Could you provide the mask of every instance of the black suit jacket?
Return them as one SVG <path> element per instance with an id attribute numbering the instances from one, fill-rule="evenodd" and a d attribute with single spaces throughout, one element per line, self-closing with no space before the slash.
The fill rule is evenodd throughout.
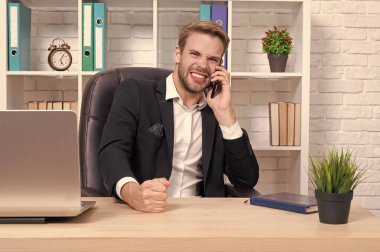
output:
<path id="1" fill-rule="evenodd" d="M 115 186 L 118 180 L 124 177 L 133 177 L 140 183 L 150 179 L 162 177 L 169 179 L 172 169 L 174 125 L 172 100 L 165 101 L 166 87 L 166 78 L 158 82 L 128 79 L 121 83 L 115 93 L 113 103 L 104 128 L 98 158 L 100 171 L 103 177 L 106 188 L 115 195 Z M 219 126 L 210 107 L 206 106 L 201 112 L 202 118 L 202 167 L 204 178 L 201 196 L 222 197 L 226 195 L 224 184 L 223 174 L 227 175 L 233 185 L 243 187 L 255 187 L 259 177 L 259 170 L 256 158 L 253 152 L 247 135 L 245 131 L 242 137 L 232 140 L 224 140 Z M 155 124 L 155 130 L 151 129 Z"/>

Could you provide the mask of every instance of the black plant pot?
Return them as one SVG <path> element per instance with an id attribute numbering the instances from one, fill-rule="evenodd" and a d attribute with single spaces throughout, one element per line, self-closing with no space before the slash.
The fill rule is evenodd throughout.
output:
<path id="1" fill-rule="evenodd" d="M 268 58 L 271 72 L 285 72 L 286 64 L 287 64 L 288 54 L 283 54 L 279 55 L 273 54 L 268 54 L 267 56 Z"/>
<path id="2" fill-rule="evenodd" d="M 315 196 L 317 200 L 318 207 L 319 217 L 321 223 L 332 224 L 346 224 L 348 221 L 350 209 L 351 201 L 353 197 L 353 191 L 346 193 L 341 194 L 333 193 L 323 193 L 315 190 Z"/>

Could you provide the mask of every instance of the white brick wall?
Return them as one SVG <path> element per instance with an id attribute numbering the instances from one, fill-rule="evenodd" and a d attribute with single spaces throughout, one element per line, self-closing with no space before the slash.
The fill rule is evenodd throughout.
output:
<path id="1" fill-rule="evenodd" d="M 48 64 L 47 60 L 49 52 L 48 49 L 54 38 L 63 38 L 71 47 L 70 51 L 73 58 L 73 63 L 69 70 L 74 71 L 78 71 L 78 51 L 79 47 L 78 42 L 78 15 L 77 11 L 61 8 L 55 8 L 54 10 L 44 9 L 32 9 L 32 16 L 31 39 L 31 70 L 36 71 L 52 70 Z M 60 46 L 61 41 L 57 40 L 55 44 Z"/>
<path id="2" fill-rule="evenodd" d="M 368 178 L 355 192 L 355 200 L 380 215 L 380 44 L 380 1 L 374 0 L 336 0 L 332 1 L 318 0 L 311 0 L 312 25 L 311 30 L 310 130 L 310 155 L 317 155 L 333 146 L 350 146 L 357 154 L 364 167 L 369 167 Z M 134 66 L 153 66 L 153 18 L 151 9 L 112 8 L 108 13 L 108 42 L 107 61 L 109 67 Z M 274 25 L 286 27 L 292 23 L 290 11 L 248 10 L 237 3 L 234 7 L 233 18 L 232 47 L 233 71 L 269 71 L 266 55 L 261 53 L 260 39 L 266 29 Z M 233 79 L 233 106 L 240 123 L 248 132 L 254 145 L 268 145 L 269 134 L 268 111 L 268 102 L 274 100 L 291 100 L 292 83 L 286 81 L 254 80 L 256 79 L 241 80 Z M 63 37 L 72 47 L 74 62 L 71 70 L 78 70 L 77 12 L 73 10 L 55 11 L 37 9 L 32 11 L 32 44 L 31 61 L 33 70 L 49 70 L 47 63 L 47 48 L 54 37 Z M 173 69 L 172 49 L 176 45 L 178 30 L 183 24 L 199 18 L 197 9 L 188 9 L 179 11 L 175 9 L 159 9 L 159 43 L 158 66 Z M 262 169 L 258 189 L 266 193 L 287 190 L 287 181 L 283 179 L 290 176 L 291 153 L 258 151 L 257 156 Z M 25 77 L 25 100 L 60 98 L 63 94 L 69 99 L 77 100 L 77 80 L 72 78 L 55 79 L 51 78 Z M 287 67 L 292 71 L 294 62 L 290 61 Z"/>
<path id="3" fill-rule="evenodd" d="M 178 9 L 166 8 L 160 8 L 158 19 L 158 67 L 169 69 L 174 69 L 173 51 L 178 41 L 178 32 L 182 26 L 188 23 L 199 19 L 199 10 L 194 8 L 184 9 L 180 11 Z"/>
<path id="4" fill-rule="evenodd" d="M 36 71 L 43 71 L 52 70 L 48 64 L 48 49 L 54 38 L 63 38 L 71 47 L 70 51 L 73 58 L 73 63 L 69 71 L 78 71 L 78 52 L 79 48 L 78 31 L 78 13 L 75 9 L 57 8 L 52 9 L 46 8 L 32 9 L 31 44 L 31 70 Z M 24 87 L 24 103 L 31 101 L 78 101 L 78 77 L 31 77 L 23 77 Z M 54 43 L 59 46 L 62 42 L 59 40 Z"/>
<path id="5" fill-rule="evenodd" d="M 261 38 L 265 35 L 264 31 L 275 25 L 279 27 L 289 27 L 291 23 L 291 17 L 292 15 L 289 10 L 277 10 L 275 11 L 271 10 L 255 9 L 253 5 L 248 8 L 240 7 L 239 3 L 235 3 L 233 11 L 232 24 L 233 27 L 232 32 L 232 54 L 231 59 L 233 63 L 232 66 L 232 71 L 269 71 L 267 56 L 260 51 L 262 51 L 261 42 Z M 292 62 L 290 60 L 287 67 L 289 70 L 293 68 Z"/>
<path id="6" fill-rule="evenodd" d="M 322 1 L 312 0 L 312 38 L 311 49 L 312 55 L 311 74 L 312 78 L 310 118 L 310 154 L 322 152 L 333 146 L 348 146 L 356 152 L 365 167 L 369 167 L 368 178 L 355 191 L 355 199 L 365 207 L 371 209 L 380 216 L 380 130 L 380 14 L 380 2 L 375 0 L 363 1 L 359 0 L 345 1 L 341 0 L 329 1 Z"/>
<path id="7" fill-rule="evenodd" d="M 107 29 L 108 45 L 107 58 L 108 68 L 132 66 L 153 66 L 153 19 L 152 10 L 146 9 L 120 9 L 114 8 L 108 12 L 108 23 Z"/>
<path id="8" fill-rule="evenodd" d="M 29 101 L 78 101 L 78 82 L 77 77 L 37 77 L 30 76 L 26 77 L 23 77 L 24 87 L 24 103 L 27 103 Z"/>

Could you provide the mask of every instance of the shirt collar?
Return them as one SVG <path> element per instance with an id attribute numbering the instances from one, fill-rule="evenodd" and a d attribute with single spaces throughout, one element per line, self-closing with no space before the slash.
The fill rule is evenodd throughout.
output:
<path id="1" fill-rule="evenodd" d="M 185 106 L 183 105 L 183 101 L 182 99 L 178 93 L 174 83 L 173 76 L 173 74 L 170 74 L 166 79 L 166 91 L 165 100 L 173 99 L 174 100 L 178 101 L 178 102 L 181 106 Z M 207 106 L 207 101 L 205 95 L 203 94 L 200 99 L 200 100 L 196 105 L 195 103 L 194 108 L 200 110 Z"/>

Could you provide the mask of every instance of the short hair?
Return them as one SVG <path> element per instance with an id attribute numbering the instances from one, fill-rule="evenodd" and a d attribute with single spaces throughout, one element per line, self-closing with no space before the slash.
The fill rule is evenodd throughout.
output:
<path id="1" fill-rule="evenodd" d="M 227 33 L 224 31 L 220 24 L 217 23 L 213 21 L 198 20 L 182 27 L 179 33 L 178 45 L 181 50 L 185 47 L 187 38 L 193 33 L 196 32 L 205 34 L 213 36 L 219 38 L 223 44 L 224 48 L 224 52 L 227 50 L 230 40 Z"/>

